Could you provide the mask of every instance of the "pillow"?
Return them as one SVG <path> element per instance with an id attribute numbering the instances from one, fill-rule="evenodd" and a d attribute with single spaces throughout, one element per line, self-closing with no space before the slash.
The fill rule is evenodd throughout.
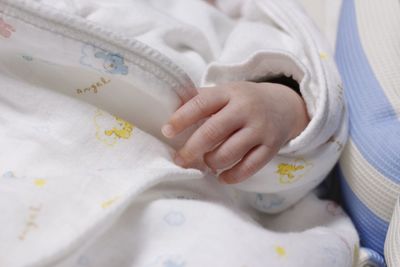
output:
<path id="1" fill-rule="evenodd" d="M 346 208 L 359 232 L 362 246 L 368 248 L 367 252 L 370 256 L 370 264 L 385 266 L 383 254 L 389 266 L 400 266 L 399 200 L 400 190 L 400 38 L 400 2 L 396 0 L 379 1 L 343 0 L 338 30 L 336 54 L 336 60 L 344 82 L 344 89 L 349 111 L 350 125 L 350 137 L 340 161 L 339 172 L 341 179 L 343 201 Z"/>

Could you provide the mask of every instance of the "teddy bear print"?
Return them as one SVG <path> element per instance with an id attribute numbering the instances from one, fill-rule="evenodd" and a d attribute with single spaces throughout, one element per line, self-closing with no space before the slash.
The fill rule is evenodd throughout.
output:
<path id="1" fill-rule="evenodd" d="M 298 180 L 304 176 L 312 167 L 312 164 L 308 162 L 303 159 L 296 159 L 289 162 L 284 162 L 277 165 L 276 175 L 277 173 L 279 177 L 279 183 L 282 184 L 289 184 L 294 182 Z"/>
<path id="2" fill-rule="evenodd" d="M 108 73 L 113 74 L 127 75 L 129 71 L 128 67 L 125 63 L 124 57 L 119 54 L 110 52 L 95 46 L 91 44 L 84 44 L 81 49 L 81 54 L 80 63 L 85 66 L 89 67 L 96 70 Z"/>
<path id="3" fill-rule="evenodd" d="M 96 138 L 103 143 L 111 146 L 116 144 L 119 140 L 123 139 L 127 139 L 131 138 L 134 126 L 128 122 L 118 117 L 112 116 L 100 110 L 97 110 L 94 117 L 94 122 L 96 129 Z"/>
<path id="4" fill-rule="evenodd" d="M 284 203 L 285 199 L 282 197 L 278 195 L 274 194 L 266 195 L 258 193 L 256 196 L 254 206 L 263 211 L 269 212 L 268 211 L 271 209 L 278 208 Z"/>
<path id="5" fill-rule="evenodd" d="M 118 117 L 115 117 L 116 122 L 117 120 L 118 126 L 116 127 L 112 127 L 111 129 L 107 130 L 104 131 L 105 135 L 109 136 L 113 136 L 119 139 L 121 138 L 126 139 L 127 139 L 130 137 L 133 130 L 133 125 L 122 119 Z"/>
<path id="6" fill-rule="evenodd" d="M 107 52 L 96 52 L 95 55 L 96 58 L 99 58 L 104 60 L 103 65 L 104 69 L 108 72 L 114 74 L 121 74 L 126 75 L 128 72 L 128 68 L 124 63 L 124 58 L 118 54 L 111 53 Z"/>

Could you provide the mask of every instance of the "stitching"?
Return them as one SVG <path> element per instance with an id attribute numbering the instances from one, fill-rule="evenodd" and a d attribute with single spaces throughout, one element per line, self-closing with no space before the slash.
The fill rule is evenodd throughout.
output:
<path id="1" fill-rule="evenodd" d="M 181 97 L 179 88 L 186 88 L 193 83 L 187 75 L 177 66 L 157 51 L 138 41 L 123 38 L 85 21 L 79 21 L 72 17 L 66 17 L 62 14 L 65 18 L 65 23 L 63 24 L 51 18 L 44 17 L 40 14 L 43 9 L 37 8 L 37 14 L 33 12 L 24 10 L 14 4 L 10 4 L 0 1 L 0 5 L 4 5 L 10 9 L 2 8 L 1 13 L 42 30 L 53 33 L 78 42 L 82 44 L 87 43 L 91 43 L 105 50 L 116 50 L 126 59 L 127 63 L 135 65 L 146 72 L 165 82 L 173 88 L 177 94 Z M 77 29 L 72 26 L 66 24 L 74 22 L 82 25 L 85 31 Z M 108 35 L 113 41 L 108 40 L 103 36 L 98 36 L 93 32 L 96 31 L 101 35 Z M 50 10 L 45 10 L 53 15 L 57 13 Z M 118 50 L 125 50 L 122 53 Z"/>

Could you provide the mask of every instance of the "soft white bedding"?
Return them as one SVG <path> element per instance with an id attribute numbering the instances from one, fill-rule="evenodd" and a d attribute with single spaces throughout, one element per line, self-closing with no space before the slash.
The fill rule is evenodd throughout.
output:
<path id="1" fill-rule="evenodd" d="M 33 2 L 0 0 L 0 146 L 3 150 L 0 156 L 0 266 L 137 266 L 144 267 L 235 266 L 239 267 L 276 266 L 351 266 L 357 251 L 358 237 L 349 219 L 334 202 L 318 200 L 313 192 L 306 195 L 312 187 L 293 186 L 287 198 L 307 195 L 295 205 L 278 215 L 268 215 L 255 211 L 247 202 L 249 196 L 243 189 L 220 185 L 212 176 L 191 169 L 185 170 L 174 165 L 171 158 L 173 147 L 180 143 L 165 144 L 158 131 L 159 127 L 180 104 L 196 93 L 193 88 L 194 73 L 188 75 L 163 55 L 130 37 L 112 33 L 101 26 L 76 17 L 65 10 L 61 3 L 58 10 Z M 271 193 L 266 195 L 253 193 L 250 204 L 269 211 L 282 204 L 282 195 Z M 102 25 L 107 25 L 106 15 Z M 82 10 L 90 11 L 91 5 Z"/>

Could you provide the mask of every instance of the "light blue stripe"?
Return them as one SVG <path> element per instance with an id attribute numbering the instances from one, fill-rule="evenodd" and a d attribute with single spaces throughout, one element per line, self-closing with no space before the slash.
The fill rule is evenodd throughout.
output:
<path id="1" fill-rule="evenodd" d="M 369 264 L 373 266 L 385 267 L 387 266 L 381 255 L 376 252 L 373 250 L 365 248 L 363 248 L 366 253 L 367 253 L 368 257 L 368 264 Z M 365 265 L 363 266 L 367 266 L 369 265 Z M 372 265 L 373 263 L 375 265 Z"/>
<path id="2" fill-rule="evenodd" d="M 336 59 L 341 74 L 344 82 L 345 90 L 345 95 L 347 99 L 350 119 L 350 134 L 355 145 L 366 160 L 381 173 L 385 176 L 396 182 L 400 182 L 400 121 L 383 91 L 370 66 L 367 58 L 363 50 L 361 42 L 358 34 L 354 0 L 344 0 L 343 2 L 337 40 Z"/>
<path id="3" fill-rule="evenodd" d="M 383 255 L 384 244 L 387 230 L 388 230 L 388 223 L 383 220 L 376 215 L 361 202 L 354 193 L 348 185 L 340 169 L 338 173 L 341 183 L 342 198 L 345 200 L 344 205 L 345 209 L 351 216 L 354 224 L 361 238 L 361 245 L 365 247 L 370 248 L 379 253 Z"/>

